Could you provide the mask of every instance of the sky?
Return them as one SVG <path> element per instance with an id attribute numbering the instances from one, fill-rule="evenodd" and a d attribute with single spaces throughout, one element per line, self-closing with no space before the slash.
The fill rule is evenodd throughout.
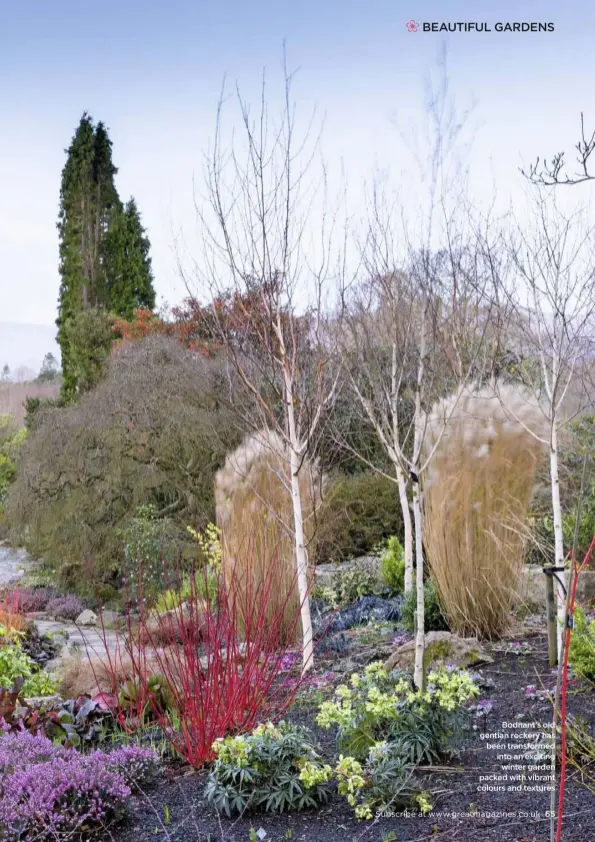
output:
<path id="1" fill-rule="evenodd" d="M 396 183 L 406 184 L 410 157 L 400 134 L 424 122 L 424 83 L 445 44 L 450 89 L 461 112 L 475 102 L 470 121 L 474 138 L 470 159 L 470 189 L 480 201 L 497 191 L 499 203 L 519 200 L 526 188 L 518 166 L 564 148 L 571 154 L 579 132 L 581 110 L 588 124 L 595 130 L 593 47 L 595 40 L 595 8 L 588 2 L 433 2 L 302 0 L 298 3 L 264 0 L 213 2 L 170 0 L 106 0 L 100 5 L 71 0 L 0 0 L 0 102 L 3 115 L 0 146 L 0 323 L 54 324 L 59 284 L 57 218 L 61 170 L 69 142 L 83 111 L 106 123 L 112 140 L 117 186 L 123 200 L 134 194 L 151 241 L 156 287 L 160 301 L 176 304 L 185 294 L 175 259 L 181 245 L 193 257 L 201 247 L 196 236 L 194 193 L 201 190 L 205 152 L 212 140 L 222 81 L 238 82 L 247 100 L 257 100 L 263 67 L 271 81 L 273 107 L 280 90 L 283 42 L 290 70 L 295 70 L 293 94 L 300 113 L 308 116 L 314 107 L 324 126 L 320 148 L 336 181 L 345 174 L 352 209 L 365 204 L 365 187 L 378 171 L 390 171 Z M 497 21 L 554 22 L 554 33 L 423 33 L 422 22 L 486 21 L 493 28 Z M 591 198 L 594 186 L 573 187 L 571 202 Z M 414 177 L 407 191 L 408 202 L 418 201 Z M 407 31 L 410 19 L 420 24 L 417 32 Z"/>

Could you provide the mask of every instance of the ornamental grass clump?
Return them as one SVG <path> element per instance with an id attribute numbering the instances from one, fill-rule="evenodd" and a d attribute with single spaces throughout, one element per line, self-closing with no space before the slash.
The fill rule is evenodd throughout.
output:
<path id="1" fill-rule="evenodd" d="M 302 606 L 297 582 L 292 497 L 290 491 L 289 455 L 283 440 L 273 432 L 261 431 L 258 435 L 248 436 L 236 450 L 228 455 L 224 466 L 215 477 L 215 494 L 218 525 L 222 533 L 222 564 L 226 580 L 233 579 L 235 588 L 245 578 L 251 588 L 272 574 L 267 563 L 273 549 L 276 555 L 275 585 L 270 594 L 267 620 L 279 628 L 279 608 L 284 610 L 282 630 L 288 643 L 295 643 L 300 635 L 300 625 L 297 621 Z M 317 510 L 320 504 L 321 479 L 317 465 L 312 463 L 307 456 L 302 456 L 299 480 L 302 508 L 304 539 L 309 561 L 309 579 L 311 585 L 314 569 L 314 538 Z M 250 542 L 253 546 L 253 552 L 245 552 Z"/>
<path id="2" fill-rule="evenodd" d="M 50 740 L 42 736 L 21 732 L 0 737 L 0 838 L 5 842 L 59 842 L 78 837 L 79 833 L 105 826 L 122 818 L 125 813 L 132 790 L 131 785 L 143 782 L 156 771 L 156 758 L 150 750 L 136 746 L 118 750 L 111 753 L 96 752 L 86 755 L 54 745 Z"/>
<path id="3" fill-rule="evenodd" d="M 277 726 L 268 721 L 248 734 L 216 740 L 213 747 L 216 758 L 205 789 L 206 798 L 219 812 L 229 816 L 257 809 L 277 813 L 295 811 L 318 806 L 329 799 L 328 783 L 334 774 L 332 768 L 323 762 L 320 755 L 313 745 L 310 733 L 305 729 L 281 721 Z"/>
<path id="4" fill-rule="evenodd" d="M 491 639 L 500 636 L 509 622 L 523 562 L 529 507 L 547 433 L 544 429 L 545 416 L 531 395 L 510 385 L 500 384 L 496 389 L 469 387 L 434 406 L 428 417 L 424 448 L 432 458 L 424 479 L 424 540 L 426 555 L 450 629 L 460 634 Z"/>
<path id="5" fill-rule="evenodd" d="M 444 668 L 429 672 L 425 691 L 415 689 L 409 674 L 386 671 L 380 662 L 368 666 L 362 675 L 355 673 L 351 676 L 350 685 L 340 685 L 335 692 L 335 700 L 321 703 L 316 722 L 323 728 L 338 726 L 337 738 L 339 750 L 361 762 L 366 761 L 370 749 L 380 741 L 385 741 L 405 760 L 416 765 L 423 762 L 434 763 L 447 752 L 449 741 L 459 728 L 462 712 L 468 702 L 479 694 L 479 689 L 467 671 Z"/>

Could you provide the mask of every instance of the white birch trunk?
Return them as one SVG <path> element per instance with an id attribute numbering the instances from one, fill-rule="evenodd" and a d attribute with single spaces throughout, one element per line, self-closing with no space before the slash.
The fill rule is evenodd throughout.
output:
<path id="1" fill-rule="evenodd" d="M 395 465 L 399 492 L 399 496 L 403 518 L 404 536 L 404 557 L 405 563 L 404 592 L 407 593 L 412 590 L 413 586 L 414 555 L 413 550 L 413 532 L 412 527 L 411 514 L 407 492 L 407 486 L 404 474 L 400 465 Z"/>
<path id="2" fill-rule="evenodd" d="M 291 487 L 294 522 L 298 593 L 299 593 L 303 645 L 303 673 L 313 667 L 313 637 L 308 589 L 308 573 L 307 552 L 305 546 L 303 526 L 302 504 L 299 483 L 299 469 L 300 461 L 297 453 L 291 447 Z"/>
<path id="3" fill-rule="evenodd" d="M 293 513 L 298 592 L 300 601 L 300 610 L 302 631 L 303 673 L 312 668 L 314 663 L 313 656 L 313 637 L 308 589 L 308 570 L 307 553 L 305 545 L 303 522 L 303 512 L 299 480 L 299 472 L 301 463 L 300 454 L 300 443 L 298 439 L 293 398 L 293 384 L 286 358 L 284 364 L 284 374 L 285 396 L 290 443 L 291 494 Z"/>
<path id="4" fill-rule="evenodd" d="M 555 553 L 555 567 L 564 567 L 564 554 L 562 520 L 562 512 L 560 498 L 557 427 L 555 414 L 552 420 L 550 443 L 550 467 Z M 564 626 L 566 614 L 566 598 L 564 590 L 560 582 L 566 583 L 566 572 L 558 572 L 556 576 L 559 581 L 555 582 L 558 624 L 558 661 L 562 659 L 562 649 L 564 634 Z"/>
<path id="5" fill-rule="evenodd" d="M 413 484 L 413 504 L 415 528 L 416 592 L 416 623 L 414 679 L 415 686 L 422 691 L 425 686 L 424 656 L 425 652 L 425 618 L 423 560 L 423 535 L 421 490 L 418 482 Z"/>
<path id="6" fill-rule="evenodd" d="M 425 653 L 425 617 L 423 569 L 423 519 L 420 477 L 420 458 L 423 438 L 421 392 L 425 371 L 426 339 L 426 313 L 427 301 L 424 299 L 421 317 L 419 355 L 415 403 L 413 456 L 412 461 L 412 470 L 416 475 L 413 485 L 413 507 L 415 531 L 416 591 L 417 596 L 414 677 L 414 682 L 417 688 L 423 690 L 425 685 L 424 657 Z"/>
<path id="7" fill-rule="evenodd" d="M 412 590 L 413 584 L 414 557 L 412 527 L 406 480 L 402 465 L 397 456 L 400 449 L 399 411 L 399 352 L 398 343 L 394 341 L 392 347 L 391 396 L 393 451 L 394 450 L 393 460 L 398 484 L 399 496 L 403 519 L 404 535 L 404 558 L 405 562 L 404 583 L 404 592 L 407 593 Z M 393 321 L 398 317 L 393 312 Z"/>

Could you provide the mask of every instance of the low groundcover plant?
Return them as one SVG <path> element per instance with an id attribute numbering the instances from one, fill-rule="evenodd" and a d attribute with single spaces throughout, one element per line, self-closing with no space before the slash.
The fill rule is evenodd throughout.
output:
<path id="1" fill-rule="evenodd" d="M 71 594 L 61 596 L 56 596 L 48 601 L 45 609 L 48 614 L 68 620 L 75 621 L 84 610 L 86 606 L 85 602 L 76 596 Z"/>
<path id="2" fill-rule="evenodd" d="M 87 755 L 57 746 L 43 736 L 22 732 L 0 736 L 0 839 L 4 842 L 40 842 L 44 840 L 67 840 L 84 830 L 103 826 L 122 817 L 125 812 L 133 787 L 151 778 L 157 771 L 155 755 L 148 749 L 130 745 L 108 753 L 97 751 Z"/>
<path id="3" fill-rule="evenodd" d="M 260 808 L 268 812 L 282 812 L 314 807 L 328 799 L 329 795 L 328 785 L 333 773 L 332 768 L 322 762 L 319 754 L 313 745 L 309 731 L 281 721 L 277 726 L 268 721 L 248 734 L 216 740 L 213 747 L 216 756 L 205 791 L 206 798 L 219 812 L 228 815 Z"/>

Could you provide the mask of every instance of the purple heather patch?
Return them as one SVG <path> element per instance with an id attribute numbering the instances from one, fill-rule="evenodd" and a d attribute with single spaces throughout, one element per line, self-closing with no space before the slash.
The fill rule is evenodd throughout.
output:
<path id="1" fill-rule="evenodd" d="M 7 842 L 31 842 L 42 839 L 63 840 L 70 838 L 86 825 L 99 825 L 123 816 L 131 794 L 131 785 L 151 777 L 157 771 L 157 758 L 151 750 L 137 746 L 127 746 L 108 753 L 97 751 L 87 755 L 55 745 L 45 737 L 23 732 L 0 737 L 0 837 Z"/>

